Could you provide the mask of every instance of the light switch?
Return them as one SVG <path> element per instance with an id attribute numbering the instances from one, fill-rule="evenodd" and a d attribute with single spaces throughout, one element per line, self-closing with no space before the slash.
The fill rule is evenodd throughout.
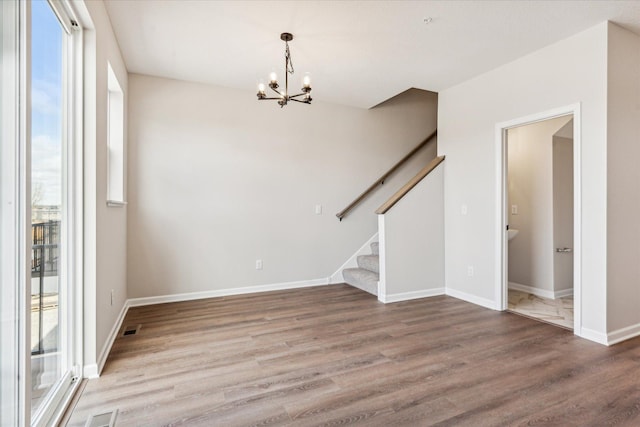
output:
<path id="1" fill-rule="evenodd" d="M 318 204 L 316 205 L 315 206 L 315 214 L 317 215 L 321 215 L 322 213 L 322 205 Z"/>
<path id="2" fill-rule="evenodd" d="M 461 207 L 461 215 L 467 215 L 468 209 L 467 210 L 467 205 L 465 204 L 464 203 Z"/>
<path id="3" fill-rule="evenodd" d="M 512 205 L 511 208 L 511 214 L 514 215 L 518 215 L 518 205 Z"/>
<path id="4" fill-rule="evenodd" d="M 263 263 L 261 259 L 257 259 L 259 260 L 256 260 L 255 265 L 256 270 L 262 270 L 263 266 Z"/>

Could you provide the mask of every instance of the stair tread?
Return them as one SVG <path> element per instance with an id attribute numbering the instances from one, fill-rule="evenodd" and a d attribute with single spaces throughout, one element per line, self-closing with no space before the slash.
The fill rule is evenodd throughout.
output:
<path id="1" fill-rule="evenodd" d="M 361 255 L 357 257 L 357 261 L 358 267 L 377 273 L 379 273 L 379 255 Z"/>
<path id="2" fill-rule="evenodd" d="M 356 287 L 377 296 L 377 289 L 379 277 L 378 273 L 368 270 L 360 268 L 348 268 L 343 270 L 343 277 L 346 283 L 352 286 Z"/>

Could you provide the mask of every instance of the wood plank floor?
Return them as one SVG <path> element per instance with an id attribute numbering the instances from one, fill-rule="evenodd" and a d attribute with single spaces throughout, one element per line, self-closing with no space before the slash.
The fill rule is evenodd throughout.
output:
<path id="1" fill-rule="evenodd" d="M 118 426 L 155 426 L 174 425 L 219 426 L 315 425 L 418 426 L 436 425 L 481 426 L 539 425 L 572 426 L 640 425 L 640 339 L 631 340 L 609 348 L 575 337 L 571 332 L 510 313 L 496 312 L 445 296 L 384 305 L 373 296 L 344 284 L 287 291 L 282 291 L 131 308 L 124 325 L 143 325 L 137 335 L 117 338 L 100 379 L 89 381 L 67 425 L 83 427 L 89 414 L 119 408 Z"/>

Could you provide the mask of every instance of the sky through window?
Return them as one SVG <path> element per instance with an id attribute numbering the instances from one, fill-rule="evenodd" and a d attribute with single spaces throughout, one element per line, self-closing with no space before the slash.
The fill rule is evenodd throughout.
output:
<path id="1" fill-rule="evenodd" d="M 31 89 L 32 115 L 31 119 L 32 155 L 32 201 L 34 205 L 61 205 L 62 173 L 62 154 L 63 72 L 62 64 L 63 30 L 49 4 L 43 0 L 34 0 L 32 4 L 32 70 Z"/>

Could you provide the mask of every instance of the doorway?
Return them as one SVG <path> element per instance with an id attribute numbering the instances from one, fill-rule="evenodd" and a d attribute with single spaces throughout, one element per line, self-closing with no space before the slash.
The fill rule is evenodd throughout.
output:
<path id="1" fill-rule="evenodd" d="M 499 156 L 498 185 L 499 192 L 498 203 L 497 258 L 500 262 L 499 279 L 496 288 L 500 308 L 573 330 L 579 336 L 581 320 L 580 289 L 580 162 L 579 104 L 498 124 L 495 130 Z"/>

